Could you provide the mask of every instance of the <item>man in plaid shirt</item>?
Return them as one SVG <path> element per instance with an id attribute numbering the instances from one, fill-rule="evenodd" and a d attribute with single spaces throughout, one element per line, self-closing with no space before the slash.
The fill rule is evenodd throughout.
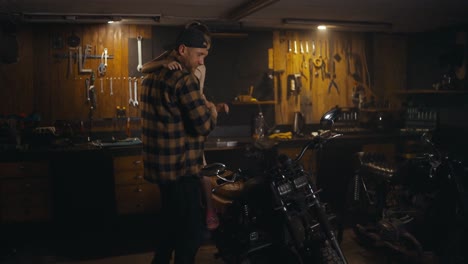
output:
<path id="1" fill-rule="evenodd" d="M 200 65 L 204 65 L 204 59 L 208 54 L 208 42 L 203 32 L 193 28 L 188 28 L 181 33 L 176 41 L 175 54 L 173 59 L 182 65 L 184 69 L 175 71 L 162 67 L 147 75 L 143 82 L 141 98 L 142 108 L 142 136 L 143 146 L 144 176 L 146 180 L 158 184 L 161 191 L 161 217 L 159 238 L 153 263 L 170 263 L 172 251 L 175 251 L 175 263 L 192 263 L 201 242 L 203 225 L 203 218 L 200 200 L 200 170 L 203 165 L 202 161 L 205 137 L 215 128 L 217 114 L 215 105 L 207 100 L 200 91 L 199 81 L 192 72 Z"/>

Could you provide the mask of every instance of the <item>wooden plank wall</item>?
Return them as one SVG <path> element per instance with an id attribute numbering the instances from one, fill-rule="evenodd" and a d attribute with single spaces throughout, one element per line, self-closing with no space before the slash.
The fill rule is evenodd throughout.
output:
<path id="1" fill-rule="evenodd" d="M 34 74 L 35 67 L 33 61 L 34 55 L 32 33 L 32 29 L 30 28 L 17 31 L 19 60 L 17 63 L 9 64 L 0 64 L 0 114 L 25 113 L 31 113 L 35 106 L 35 94 L 33 90 Z"/>
<path id="2" fill-rule="evenodd" d="M 411 89 L 414 87 L 407 87 L 409 77 L 408 74 L 408 36 L 404 35 L 386 35 L 381 34 L 373 36 L 373 45 L 372 49 L 374 52 L 372 67 L 371 68 L 374 74 L 374 91 L 378 98 L 389 101 L 389 107 L 394 110 L 399 110 L 402 106 L 402 102 L 405 101 L 405 97 L 398 94 L 394 91 L 400 90 Z"/>
<path id="3" fill-rule="evenodd" d="M 92 45 L 91 55 L 101 56 L 104 48 L 108 48 L 108 54 L 114 57 L 108 60 L 108 65 L 105 75 L 99 76 L 97 69 L 102 59 L 87 59 L 83 68 L 93 69 L 95 76 L 95 86 L 97 97 L 97 107 L 93 115 L 95 119 L 115 117 L 115 110 L 117 106 L 126 107 L 128 116 L 136 117 L 140 115 L 138 107 L 128 106 L 128 38 L 136 38 L 139 34 L 145 39 L 151 39 L 151 26 L 145 25 L 94 24 L 90 25 L 37 24 L 24 26 L 18 31 L 19 55 L 19 62 L 14 64 L 0 65 L 0 74 L 2 86 L 0 93 L 1 98 L 10 98 L 0 105 L 0 113 L 28 113 L 39 112 L 45 123 L 51 123 L 57 120 L 87 120 L 89 112 L 85 86 L 85 80 L 90 77 L 91 73 L 80 73 L 77 62 L 73 60 L 71 74 L 68 74 L 68 58 L 64 58 L 68 53 L 67 39 L 73 33 L 80 38 L 83 51 L 86 44 Z M 110 94 L 110 78 L 112 78 L 113 95 Z M 103 88 L 101 93 L 101 78 L 103 82 Z"/>
<path id="4" fill-rule="evenodd" d="M 337 105 L 341 107 L 352 107 L 352 96 L 353 90 L 356 85 L 364 86 L 367 99 L 374 95 L 376 101 L 382 100 L 395 89 L 402 89 L 406 80 L 405 66 L 406 62 L 404 40 L 388 36 L 390 43 L 386 45 L 383 37 L 377 38 L 377 45 L 371 46 L 376 36 L 362 33 L 348 32 L 292 31 L 274 31 L 273 40 L 273 66 L 275 71 L 285 71 L 281 76 L 281 98 L 279 98 L 278 85 L 275 80 L 276 120 L 277 124 L 291 124 L 295 111 L 301 111 L 304 115 L 307 123 L 318 123 L 322 114 Z M 287 96 L 287 77 L 291 74 L 300 74 L 302 82 L 302 90 L 298 96 Z M 312 62 L 321 56 L 326 65 L 323 79 L 321 68 L 314 67 Z M 335 66 L 335 82 L 338 87 L 339 93 L 333 85 L 329 91 L 333 62 Z M 373 71 L 376 76 L 381 77 L 380 82 L 375 82 L 369 73 Z M 375 68 L 370 68 L 376 64 L 380 69 L 379 75 L 374 72 Z M 315 56 L 312 52 L 312 43 L 315 43 Z M 303 47 L 304 53 L 300 50 L 301 42 Z M 393 69 L 390 76 L 388 69 Z M 297 50 L 296 52 L 294 42 L 296 42 Z M 388 66 L 382 66 L 384 61 Z M 368 62 L 375 62 L 371 66 Z M 368 58 L 370 53 L 373 58 Z M 309 52 L 307 53 L 307 43 Z M 380 85 L 375 87 L 375 83 Z"/>
<path id="5" fill-rule="evenodd" d="M 81 40 L 81 46 L 92 45 L 91 55 L 101 55 L 104 48 L 108 48 L 108 54 L 114 57 L 108 60 L 107 73 L 101 77 L 96 72 L 101 59 L 88 59 L 83 67 L 92 69 L 96 75 L 97 108 L 94 112 L 94 119 L 115 117 L 116 106 L 126 107 L 128 116 L 139 117 L 139 108 L 128 105 L 128 39 L 140 35 L 145 39 L 153 38 L 151 25 L 108 25 L 35 24 L 20 26 L 17 36 L 19 47 L 19 62 L 12 64 L 0 64 L 0 96 L 3 100 L 0 106 L 0 114 L 40 112 L 43 122 L 52 124 L 56 120 L 87 120 L 90 106 L 86 103 L 85 80 L 91 74 L 79 74 L 77 62 L 72 63 L 72 73 L 67 77 L 68 58 L 58 58 L 54 55 L 67 55 L 69 48 L 66 41 L 74 32 Z M 352 32 L 285 31 L 275 30 L 273 34 L 273 70 L 285 72 L 281 76 L 281 98 L 278 98 L 278 84 L 275 78 L 275 114 L 276 124 L 292 124 L 293 112 L 300 111 L 306 116 L 306 123 L 318 123 L 322 114 L 335 105 L 346 107 L 352 106 L 351 95 L 356 84 L 364 86 L 367 97 L 374 95 L 378 101 L 383 98 L 394 99 L 392 90 L 406 89 L 406 38 L 392 35 L 374 35 Z M 288 74 L 300 74 L 303 87 L 299 96 L 287 96 L 287 78 Z M 311 76 L 311 63 L 321 55 L 326 63 L 324 79 L 319 68 L 313 67 Z M 331 79 L 327 74 L 332 70 L 331 62 L 335 63 L 336 76 L 335 81 L 339 88 L 339 94 L 333 86 L 329 94 L 328 89 Z M 54 47 L 55 39 L 62 39 L 62 47 Z M 110 95 L 110 77 L 113 81 L 113 95 Z M 311 53 L 313 41 L 316 47 L 315 55 Z M 103 78 L 103 93 L 101 93 L 100 82 Z M 288 43 L 291 43 L 292 52 L 288 52 Z M 361 77 L 358 81 L 353 77 L 357 74 Z M 305 52 L 300 52 L 301 41 Z M 294 53 L 294 40 L 298 50 Z M 309 52 L 305 51 L 307 41 Z"/>

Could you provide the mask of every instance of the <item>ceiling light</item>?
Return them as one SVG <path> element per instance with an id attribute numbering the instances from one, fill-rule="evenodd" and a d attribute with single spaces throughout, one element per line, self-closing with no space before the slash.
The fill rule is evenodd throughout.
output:
<path id="1" fill-rule="evenodd" d="M 71 14 L 49 13 L 23 13 L 22 16 L 22 20 L 26 22 L 37 23 L 45 22 L 54 23 L 109 23 L 120 22 L 128 24 L 154 24 L 159 23 L 161 15 L 155 14 L 103 14 L 83 13 Z"/>
<path id="2" fill-rule="evenodd" d="M 327 28 L 327 26 L 325 25 L 318 25 L 317 28 L 319 30 L 326 30 Z"/>
<path id="3" fill-rule="evenodd" d="M 122 17 L 119 16 L 115 16 L 111 18 L 112 19 L 107 22 L 109 23 L 113 23 L 122 21 Z"/>
<path id="4" fill-rule="evenodd" d="M 390 31 L 392 27 L 392 24 L 383 22 L 356 21 L 325 20 L 308 19 L 285 18 L 282 23 L 289 25 L 302 26 L 307 27 L 314 26 L 318 27 L 320 25 L 324 26 L 329 29 L 343 30 L 360 31 L 371 31 L 375 32 L 386 31 Z"/>

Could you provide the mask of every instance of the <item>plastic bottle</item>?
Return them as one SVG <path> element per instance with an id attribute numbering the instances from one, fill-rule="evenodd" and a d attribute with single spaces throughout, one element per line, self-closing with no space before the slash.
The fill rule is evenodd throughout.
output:
<path id="1" fill-rule="evenodd" d="M 260 139 L 264 138 L 265 134 L 265 120 L 262 112 L 260 111 L 255 118 L 254 123 L 254 136 L 253 134 L 254 139 Z"/>

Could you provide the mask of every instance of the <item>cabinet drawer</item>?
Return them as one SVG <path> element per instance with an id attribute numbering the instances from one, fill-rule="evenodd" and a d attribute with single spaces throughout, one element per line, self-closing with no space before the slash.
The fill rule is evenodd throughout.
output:
<path id="1" fill-rule="evenodd" d="M 10 195 L 8 198 L 1 200 L 1 206 L 6 208 L 11 207 L 48 207 L 51 202 L 51 197 L 49 192 L 38 192 L 34 193 L 26 193 Z"/>
<path id="2" fill-rule="evenodd" d="M 21 177 L 47 177 L 49 170 L 49 166 L 48 162 L 13 162 L 9 163 L 0 163 L 0 178 Z"/>
<path id="3" fill-rule="evenodd" d="M 138 185 L 124 185 L 116 186 L 116 198 L 117 210 L 119 214 L 143 213 L 147 213 L 156 212 L 160 209 L 160 203 L 159 190 L 157 186 L 153 184 L 142 184 Z"/>
<path id="4" fill-rule="evenodd" d="M 42 178 L 12 178 L 10 179 L 5 179 L 1 181 L 0 186 L 1 193 L 0 196 L 3 199 L 9 199 L 9 197 L 19 194 L 43 193 L 50 193 L 50 183 L 48 179 Z"/>
<path id="5" fill-rule="evenodd" d="M 40 207 L 38 206 L 34 207 L 14 206 L 10 206 L 2 207 L 0 214 L 0 222 L 18 222 L 41 221 L 51 220 L 51 211 L 49 205 L 45 205 Z"/>
<path id="6" fill-rule="evenodd" d="M 144 183 L 143 174 L 143 170 L 133 170 L 131 171 L 116 171 L 114 174 L 115 185 L 126 184 L 142 184 Z"/>
<path id="7" fill-rule="evenodd" d="M 143 163 L 142 156 L 140 155 L 133 155 L 135 156 L 130 156 L 114 157 L 113 161 L 114 171 L 119 172 L 119 171 L 128 170 L 142 170 L 143 168 Z"/>
<path id="8" fill-rule="evenodd" d="M 44 191 L 43 192 L 25 193 L 19 193 L 11 194 L 0 201 L 0 216 L 1 222 L 20 222 L 42 220 L 47 220 L 51 219 L 51 203 L 50 192 Z"/>

